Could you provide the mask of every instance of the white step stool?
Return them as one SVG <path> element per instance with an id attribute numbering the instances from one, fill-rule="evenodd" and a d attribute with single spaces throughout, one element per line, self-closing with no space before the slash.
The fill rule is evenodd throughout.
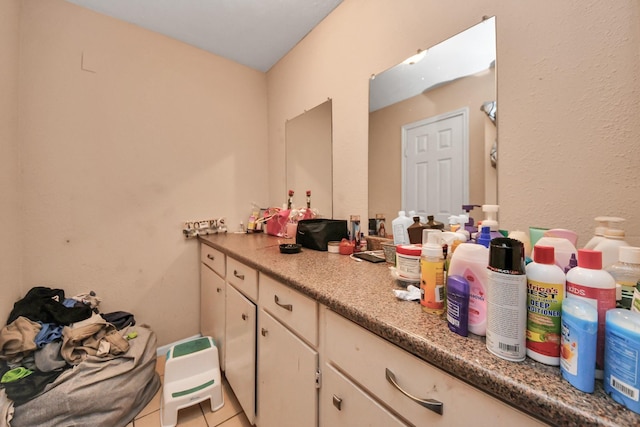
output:
<path id="1" fill-rule="evenodd" d="M 166 427 L 174 427 L 177 423 L 178 410 L 185 408 L 209 399 L 212 412 L 224 406 L 218 350 L 212 337 L 202 337 L 190 341 L 172 346 L 167 353 L 165 364 L 164 382 L 161 400 L 161 426 Z"/>

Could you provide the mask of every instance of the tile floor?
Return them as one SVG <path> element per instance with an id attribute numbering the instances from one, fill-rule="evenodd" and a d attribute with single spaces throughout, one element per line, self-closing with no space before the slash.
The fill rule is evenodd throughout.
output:
<path id="1" fill-rule="evenodd" d="M 224 406 L 215 412 L 211 412 L 210 403 L 206 401 L 196 405 L 183 409 L 178 412 L 178 426 L 189 427 L 251 427 L 238 402 L 227 382 L 223 376 L 223 392 Z M 152 400 L 141 412 L 127 427 L 157 427 L 161 426 L 160 419 L 160 396 L 162 388 L 161 387 Z M 164 380 L 164 357 L 158 357 L 156 364 L 156 370 L 159 374 L 162 381 Z"/>

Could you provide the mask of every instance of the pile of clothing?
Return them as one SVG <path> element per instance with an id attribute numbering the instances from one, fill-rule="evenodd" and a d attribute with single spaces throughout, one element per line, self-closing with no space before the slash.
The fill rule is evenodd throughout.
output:
<path id="1" fill-rule="evenodd" d="M 80 363 L 89 356 L 113 356 L 126 353 L 129 347 L 128 337 L 121 335 L 118 331 L 128 326 L 136 325 L 133 314 L 122 312 L 101 314 L 98 309 L 101 299 L 92 292 L 80 294 L 67 299 L 63 290 L 44 287 L 34 287 L 20 300 L 15 303 L 5 326 L 0 332 L 0 388 L 4 389 L 7 397 L 17 406 L 29 401 L 43 392 L 47 384 L 52 382 L 67 369 Z"/>

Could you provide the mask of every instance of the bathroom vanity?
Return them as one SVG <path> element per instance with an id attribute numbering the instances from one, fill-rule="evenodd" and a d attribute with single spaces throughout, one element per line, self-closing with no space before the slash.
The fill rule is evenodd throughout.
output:
<path id="1" fill-rule="evenodd" d="M 398 301 L 392 291 L 396 286 L 385 263 L 356 262 L 347 256 L 305 249 L 299 254 L 280 254 L 278 245 L 286 240 L 260 234 L 223 234 L 200 237 L 201 271 L 201 332 L 214 337 L 220 348 L 226 377 L 250 420 L 258 426 L 342 426 L 365 425 L 379 426 L 440 425 L 500 425 L 627 426 L 640 424 L 640 415 L 627 410 L 606 396 L 599 382 L 593 395 L 580 393 L 561 378 L 559 368 L 546 366 L 527 358 L 525 362 L 513 363 L 495 357 L 486 350 L 484 339 L 476 336 L 462 337 L 449 331 L 445 319 L 423 312 L 417 302 Z"/>

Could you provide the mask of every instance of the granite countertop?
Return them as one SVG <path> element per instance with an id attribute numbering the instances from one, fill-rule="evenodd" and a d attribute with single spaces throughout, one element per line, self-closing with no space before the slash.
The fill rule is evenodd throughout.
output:
<path id="1" fill-rule="evenodd" d="M 491 354 L 486 348 L 484 338 L 473 335 L 462 337 L 449 331 L 445 318 L 423 312 L 417 302 L 399 301 L 391 290 L 397 288 L 386 263 L 357 262 L 347 256 L 303 248 L 299 254 L 280 254 L 278 244 L 293 241 L 262 234 L 234 234 L 230 233 L 199 237 L 200 241 L 288 285 L 374 333 L 439 368 L 527 413 L 552 425 L 571 426 L 640 426 L 640 415 L 625 408 L 605 394 L 601 381 L 596 381 L 596 391 L 592 394 L 582 393 L 561 378 L 559 368 L 544 365 L 529 358 L 519 363 L 506 361 Z"/>

